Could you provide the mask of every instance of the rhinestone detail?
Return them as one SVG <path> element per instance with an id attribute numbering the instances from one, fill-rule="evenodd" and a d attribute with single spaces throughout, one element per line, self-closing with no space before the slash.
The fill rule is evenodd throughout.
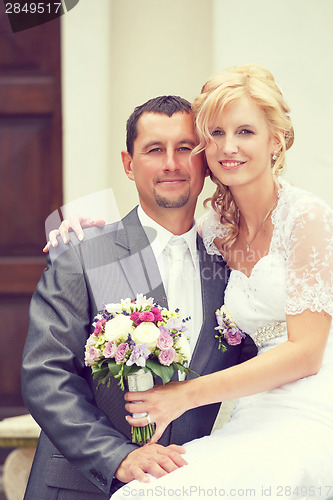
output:
<path id="1" fill-rule="evenodd" d="M 286 322 L 278 322 L 273 325 L 269 325 L 262 327 L 255 331 L 255 333 L 251 336 L 257 346 L 261 347 L 264 342 L 281 336 L 286 333 Z"/>

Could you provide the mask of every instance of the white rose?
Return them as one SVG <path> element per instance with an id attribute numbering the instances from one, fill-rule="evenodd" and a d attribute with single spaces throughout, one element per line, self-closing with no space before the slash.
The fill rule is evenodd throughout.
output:
<path id="1" fill-rule="evenodd" d="M 132 321 L 129 316 L 126 316 L 122 314 L 118 314 L 112 319 L 106 322 L 105 327 L 105 339 L 108 341 L 125 341 L 129 333 L 132 334 L 134 329 L 132 325 Z"/>
<path id="2" fill-rule="evenodd" d="M 108 303 L 110 304 L 106 304 L 105 308 L 108 312 L 113 314 L 117 313 L 121 313 L 122 311 L 122 307 L 120 303 Z"/>
<path id="3" fill-rule="evenodd" d="M 132 337 L 136 344 L 146 344 L 151 351 L 153 351 L 157 344 L 158 339 L 160 334 L 160 330 L 158 329 L 156 325 L 150 322 L 141 322 L 134 331 Z"/>
<path id="4" fill-rule="evenodd" d="M 191 348 L 189 343 L 187 339 L 183 334 L 182 336 L 178 337 L 177 341 L 175 344 L 175 349 L 180 349 L 180 352 L 176 352 L 176 355 L 174 361 L 180 363 L 185 360 L 189 361 L 191 357 Z"/>

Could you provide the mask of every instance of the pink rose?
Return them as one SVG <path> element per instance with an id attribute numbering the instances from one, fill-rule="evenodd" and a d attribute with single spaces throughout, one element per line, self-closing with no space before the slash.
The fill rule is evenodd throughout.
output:
<path id="1" fill-rule="evenodd" d="M 176 352 L 175 349 L 171 348 L 167 350 L 161 350 L 159 355 L 158 357 L 159 361 L 162 365 L 169 366 L 170 366 L 173 361 L 175 357 Z"/>
<path id="2" fill-rule="evenodd" d="M 122 363 L 124 362 L 126 357 L 126 353 L 129 347 L 129 344 L 127 343 L 121 343 L 118 347 L 115 354 L 115 359 L 116 363 Z"/>
<path id="3" fill-rule="evenodd" d="M 97 336 L 101 332 L 103 324 L 106 322 L 106 319 L 102 319 L 98 321 L 97 322 L 95 326 L 94 335 Z"/>
<path id="4" fill-rule="evenodd" d="M 169 350 L 173 345 L 173 339 L 169 333 L 163 332 L 162 332 L 159 337 L 157 341 L 157 347 L 162 350 Z"/>
<path id="5" fill-rule="evenodd" d="M 149 311 L 145 311 L 140 313 L 139 314 L 139 318 L 140 322 L 153 322 L 155 319 L 155 317 L 153 313 Z"/>
<path id="6" fill-rule="evenodd" d="M 133 322 L 137 322 L 139 318 L 140 313 L 137 311 L 134 312 L 130 314 L 130 318 Z"/>
<path id="7" fill-rule="evenodd" d="M 243 337 L 239 329 L 237 328 L 229 328 L 225 334 L 225 339 L 227 340 L 228 344 L 233 346 L 238 345 L 241 343 Z"/>
<path id="8" fill-rule="evenodd" d="M 154 316 L 154 321 L 163 321 L 163 319 L 161 315 L 160 309 L 157 307 L 153 306 L 152 308 L 151 306 L 151 312 Z"/>
<path id="9" fill-rule="evenodd" d="M 114 343 L 113 341 L 111 342 L 107 342 L 103 351 L 103 356 L 106 358 L 113 358 L 115 355 L 117 350 L 117 346 L 115 341 Z"/>
<path id="10" fill-rule="evenodd" d="M 100 351 L 100 350 L 95 348 L 95 347 L 92 346 L 88 348 L 85 353 L 85 364 L 86 366 L 90 366 L 94 364 L 100 357 L 101 352 Z"/>

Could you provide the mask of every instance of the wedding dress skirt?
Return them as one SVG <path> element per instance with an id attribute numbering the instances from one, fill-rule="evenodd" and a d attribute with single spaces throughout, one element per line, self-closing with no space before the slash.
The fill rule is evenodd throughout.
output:
<path id="1" fill-rule="evenodd" d="M 218 497 L 288 499 L 333 499 L 333 333 L 331 328 L 321 368 L 317 374 L 260 394 L 242 398 L 237 402 L 230 421 L 210 436 L 199 439 L 185 445 L 187 465 L 159 479 L 151 477 L 148 485 L 134 481 L 126 485 L 113 496 L 112 500 L 117 500 L 165 497 L 195 498 Z M 319 202 L 308 200 L 304 204 L 304 192 L 282 184 L 279 203 L 273 216 L 274 230 L 270 251 L 267 255 L 258 261 L 249 277 L 236 269 L 231 272 L 225 296 L 225 304 L 239 327 L 254 339 L 258 347 L 258 355 L 286 341 L 287 335 L 285 326 L 286 314 L 296 314 L 308 308 L 312 310 L 325 310 L 332 315 L 332 265 L 328 266 L 327 258 L 332 255 L 332 213 L 325 207 L 321 218 L 322 228 L 316 219 L 312 225 L 313 203 L 317 207 Z M 311 267 L 312 278 L 303 265 L 299 276 L 299 263 L 291 270 L 290 258 L 287 254 L 293 244 L 297 252 L 299 240 L 306 267 Z M 323 272 L 327 274 L 327 286 L 319 268 L 320 253 L 313 245 L 318 246 L 319 237 L 326 241 L 321 261 Z M 303 241 L 304 228 L 311 233 L 312 255 L 306 255 L 307 248 Z M 271 325 L 273 333 L 259 330 Z M 313 331 L 313 344 L 315 349 L 316 339 Z M 277 322 L 281 322 L 282 326 L 274 328 Z"/>

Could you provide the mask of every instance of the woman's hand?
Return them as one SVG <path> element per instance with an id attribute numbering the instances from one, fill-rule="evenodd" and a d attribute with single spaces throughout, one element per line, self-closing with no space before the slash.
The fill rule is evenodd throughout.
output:
<path id="1" fill-rule="evenodd" d="M 189 397 L 187 389 L 189 382 L 170 382 L 165 385 L 157 385 L 152 389 L 147 391 L 129 392 L 124 395 L 127 402 L 125 406 L 126 410 L 130 413 L 147 413 L 152 423 L 156 424 L 156 430 L 149 444 L 156 443 L 162 435 L 168 424 L 177 418 L 190 408 Z M 135 418 L 127 415 L 126 419 L 129 424 L 137 427 L 141 427 L 147 425 L 147 417 Z"/>
<path id="2" fill-rule="evenodd" d="M 76 215 L 72 215 L 67 219 L 63 220 L 61 224 L 58 229 L 52 230 L 49 234 L 49 240 L 43 249 L 44 254 L 48 252 L 51 245 L 55 248 L 58 244 L 57 237 L 60 235 L 66 245 L 70 240 L 69 231 L 74 231 L 80 241 L 82 241 L 84 237 L 83 228 L 87 228 L 96 226 L 100 227 L 104 227 L 105 223 L 104 219 L 98 219 Z"/>

